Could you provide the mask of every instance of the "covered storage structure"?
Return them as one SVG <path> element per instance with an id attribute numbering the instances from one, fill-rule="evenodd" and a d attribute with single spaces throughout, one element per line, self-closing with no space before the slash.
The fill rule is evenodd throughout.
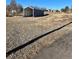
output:
<path id="1" fill-rule="evenodd" d="M 23 16 L 32 16 L 36 17 L 37 16 L 43 16 L 44 14 L 44 10 L 38 8 L 32 7 L 28 7 L 24 9 Z"/>

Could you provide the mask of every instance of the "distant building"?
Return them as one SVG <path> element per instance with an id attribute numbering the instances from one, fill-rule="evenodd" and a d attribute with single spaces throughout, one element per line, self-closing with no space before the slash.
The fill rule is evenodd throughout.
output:
<path id="1" fill-rule="evenodd" d="M 52 10 L 50 9 L 48 9 L 48 12 L 52 12 Z"/>
<path id="2" fill-rule="evenodd" d="M 23 8 L 22 5 L 16 3 L 16 0 L 11 0 L 10 5 L 7 5 L 6 8 L 7 13 L 6 11 L 6 16 L 14 16 L 18 15 L 23 12 Z"/>
<path id="3" fill-rule="evenodd" d="M 13 16 L 18 12 L 15 10 L 11 10 L 10 12 L 11 16 Z"/>
<path id="4" fill-rule="evenodd" d="M 40 9 L 36 7 L 29 7 L 25 8 L 23 12 L 23 16 L 32 16 L 36 17 L 37 16 L 43 16 L 44 14 L 44 10 Z"/>

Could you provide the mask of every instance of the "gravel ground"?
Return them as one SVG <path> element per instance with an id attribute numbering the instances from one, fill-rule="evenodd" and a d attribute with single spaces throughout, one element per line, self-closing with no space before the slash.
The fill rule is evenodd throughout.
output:
<path id="1" fill-rule="evenodd" d="M 17 16 L 19 17 L 8 17 L 7 20 L 7 30 L 6 28 L 7 35 L 6 33 L 7 37 L 7 44 L 6 42 L 7 47 L 6 51 L 9 51 L 14 48 L 27 42 L 40 35 L 56 28 L 62 26 L 62 25 L 67 23 L 71 21 L 71 15 L 67 14 L 58 14 L 54 15 L 56 14 L 52 14 L 47 16 L 41 17 L 35 17 L 33 21 L 32 17 L 26 17 L 28 18 L 24 17 L 25 18 L 21 17 Z M 58 33 L 55 33 L 51 35 L 53 36 L 50 35 L 46 37 L 48 38 L 44 38 L 40 40 L 39 40 L 36 42 L 28 46 L 27 45 L 27 49 L 26 47 L 21 50 L 17 51 L 16 53 L 12 54 L 6 58 L 9 59 L 31 59 L 36 55 L 38 54 L 39 50 L 49 45 L 56 39 L 62 36 L 62 34 L 63 36 L 65 32 L 64 31 L 66 31 L 66 33 L 69 32 L 70 28 L 69 26 L 68 28 L 63 31 L 63 32 L 59 33 L 59 35 L 58 37 Z M 53 40 L 51 39 L 54 38 Z M 44 42 L 46 43 L 43 43 Z"/>

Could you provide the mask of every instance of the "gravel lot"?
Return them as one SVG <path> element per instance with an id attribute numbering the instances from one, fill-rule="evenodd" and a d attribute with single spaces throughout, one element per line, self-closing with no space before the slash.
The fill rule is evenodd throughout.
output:
<path id="1" fill-rule="evenodd" d="M 7 37 L 7 40 L 6 38 L 7 44 L 6 42 L 7 48 L 6 50 L 7 52 L 14 48 L 23 44 L 31 40 L 36 37 L 40 36 L 40 35 L 45 33 L 49 31 L 59 27 L 63 25 L 64 24 L 69 23 L 67 22 L 73 21 L 71 19 L 71 17 L 72 19 L 71 14 L 65 14 L 61 13 L 63 14 L 49 14 L 48 16 L 40 17 L 34 17 L 36 18 L 30 17 L 23 17 L 19 16 L 13 17 L 7 17 L 7 25 L 6 23 L 7 27 L 7 30 L 6 28 L 7 35 L 6 33 Z M 53 34 L 52 35 L 51 37 L 51 35 L 46 38 L 44 38 L 40 40 L 39 40 L 36 42 L 28 46 L 27 45 L 27 49 L 26 47 L 21 50 L 16 52 L 16 53 L 12 54 L 6 58 L 9 59 L 31 59 L 36 55 L 38 54 L 39 50 L 51 44 L 51 42 L 52 44 L 54 40 L 60 37 L 65 34 L 66 31 L 66 33 L 70 31 L 71 26 L 69 27 L 67 29 L 66 28 L 64 33 L 64 29 L 60 34 L 59 32 L 59 37 L 58 35 L 58 32 Z M 53 39 L 51 38 L 54 37 L 53 41 L 50 41 Z M 58 37 L 57 38 L 56 35 L 58 36 Z M 45 43 L 42 42 L 47 42 Z"/>

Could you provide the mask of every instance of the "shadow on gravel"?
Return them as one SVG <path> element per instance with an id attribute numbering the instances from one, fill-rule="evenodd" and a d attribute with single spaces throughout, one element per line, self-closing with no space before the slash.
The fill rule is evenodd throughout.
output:
<path id="1" fill-rule="evenodd" d="M 73 22 L 70 22 L 58 28 L 53 30 L 41 35 L 42 36 L 39 36 L 35 38 L 28 42 L 26 42 L 26 43 L 19 46 L 11 50 L 6 53 L 6 57 L 7 57 L 11 54 L 14 53 L 19 50 L 31 44 L 41 38 L 49 34 L 51 34 L 51 33 L 63 28 L 64 27 L 72 23 Z"/>

